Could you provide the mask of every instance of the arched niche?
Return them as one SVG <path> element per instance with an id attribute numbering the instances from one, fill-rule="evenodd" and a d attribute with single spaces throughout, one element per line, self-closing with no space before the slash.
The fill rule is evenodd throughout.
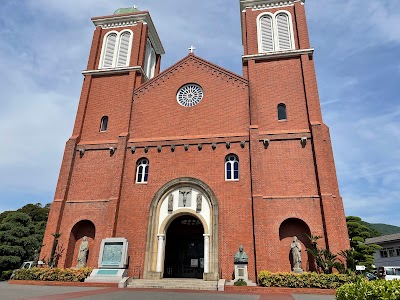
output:
<path id="1" fill-rule="evenodd" d="M 290 245 L 293 241 L 293 237 L 296 236 L 302 247 L 301 257 L 302 259 L 302 266 L 303 270 L 308 271 L 315 271 L 315 266 L 314 259 L 311 254 L 306 251 L 307 248 L 311 248 L 311 244 L 307 236 L 311 236 L 311 232 L 309 227 L 303 220 L 296 218 L 289 218 L 282 222 L 279 229 L 280 249 L 281 249 L 280 258 L 282 261 L 282 265 L 285 267 L 286 271 L 293 271 L 293 259 L 291 250 Z"/>
<path id="2" fill-rule="evenodd" d="M 86 236 L 89 244 L 89 250 L 87 256 L 88 267 L 93 265 L 90 253 L 91 247 L 94 243 L 96 231 L 95 226 L 91 221 L 87 220 L 81 220 L 74 225 L 71 230 L 66 253 L 65 267 L 67 268 L 76 266 L 79 249 L 80 244 L 84 236 Z"/>
<path id="3" fill-rule="evenodd" d="M 218 256 L 218 251 L 219 247 L 218 234 L 219 215 L 218 202 L 213 191 L 203 182 L 194 178 L 179 178 L 169 182 L 159 189 L 153 198 L 150 208 L 146 246 L 144 278 L 149 279 L 160 279 L 164 277 L 163 275 L 165 254 L 165 240 L 168 227 L 176 218 L 186 215 L 192 215 L 199 219 L 203 225 L 204 231 L 204 242 L 205 246 L 204 261 L 208 256 L 209 262 L 204 269 L 204 280 L 217 280 L 219 267 Z M 185 191 L 191 191 L 191 204 L 182 205 L 182 199 L 180 194 Z M 202 200 L 202 206 L 200 212 L 197 208 L 197 199 L 199 196 Z M 170 200 L 171 194 L 173 199 Z"/>

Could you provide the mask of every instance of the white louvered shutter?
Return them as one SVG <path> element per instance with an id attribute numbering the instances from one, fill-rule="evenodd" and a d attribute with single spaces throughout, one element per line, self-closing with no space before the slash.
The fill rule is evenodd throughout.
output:
<path id="1" fill-rule="evenodd" d="M 273 30 L 272 17 L 270 16 L 265 16 L 260 19 L 261 35 L 262 52 L 274 51 L 274 43 Z"/>
<path id="2" fill-rule="evenodd" d="M 278 49 L 282 51 L 283 50 L 288 50 L 292 49 L 291 36 L 289 21 L 288 15 L 287 15 L 283 13 L 278 15 L 276 19 L 277 25 L 278 45 Z"/>
<path id="3" fill-rule="evenodd" d="M 113 67 L 114 58 L 116 46 L 117 34 L 109 34 L 106 40 L 106 44 L 104 50 L 103 62 L 102 67 L 104 68 L 108 68 Z"/>
<path id="4" fill-rule="evenodd" d="M 156 58 L 156 54 L 153 48 L 151 50 L 150 68 L 150 74 L 149 78 L 155 77 L 154 76 L 155 72 Z"/>
<path id="5" fill-rule="evenodd" d="M 151 51 L 152 49 L 150 41 L 148 40 L 146 44 L 146 51 L 145 55 L 144 70 L 145 72 L 147 77 L 150 78 L 150 71 L 151 55 Z"/>
<path id="6" fill-rule="evenodd" d="M 117 67 L 127 66 L 129 63 L 129 56 L 128 58 L 129 52 L 129 46 L 130 42 L 131 34 L 130 32 L 124 32 L 120 37 L 120 42 L 118 54 L 117 63 Z"/>

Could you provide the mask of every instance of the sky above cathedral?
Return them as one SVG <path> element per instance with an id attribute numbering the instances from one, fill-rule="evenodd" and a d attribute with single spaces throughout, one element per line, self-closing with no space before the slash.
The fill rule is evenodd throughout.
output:
<path id="1" fill-rule="evenodd" d="M 220 0 L 206 1 L 190 0 L 148 1 L 102 0 L 71 0 L 65 1 L 43 0 L 4 0 L 0 13 L 0 64 L 1 68 L 0 97 L 1 126 L 0 131 L 0 211 L 16 209 L 28 203 L 52 203 L 65 143 L 71 134 L 83 80 L 81 70 L 85 70 L 94 27 L 89 18 L 96 16 L 111 15 L 117 8 L 138 5 L 140 10 L 149 10 L 166 51 L 162 61 L 163 70 L 188 54 L 188 47 L 195 45 L 197 55 L 241 75 L 241 57 L 242 53 L 239 0 Z M 315 61 L 324 121 L 330 128 L 340 189 L 347 215 L 357 215 L 369 222 L 400 225 L 400 88 L 400 15 L 396 1 L 326 0 L 307 0 L 306 7 L 311 44 L 315 49 Z"/>

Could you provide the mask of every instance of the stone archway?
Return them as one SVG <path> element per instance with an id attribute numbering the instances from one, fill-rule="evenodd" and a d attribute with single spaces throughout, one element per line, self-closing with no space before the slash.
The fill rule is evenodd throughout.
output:
<path id="1" fill-rule="evenodd" d="M 154 195 L 150 209 L 146 247 L 144 279 L 160 279 L 164 277 L 165 267 L 165 261 L 166 239 L 169 226 L 177 219 L 183 216 L 191 216 L 199 221 L 202 225 L 204 232 L 203 236 L 204 240 L 204 267 L 203 280 L 217 280 L 219 267 L 218 258 L 218 224 L 219 220 L 218 203 L 213 191 L 202 181 L 192 178 L 178 178 L 166 184 Z"/>
<path id="2" fill-rule="evenodd" d="M 71 231 L 69 239 L 68 246 L 66 253 L 65 267 L 67 268 L 76 266 L 76 260 L 78 255 L 80 243 L 85 235 L 88 239 L 89 245 L 93 245 L 93 242 L 95 238 L 95 226 L 91 221 L 87 220 L 81 220 L 74 225 Z M 95 262 L 92 259 L 90 253 L 90 247 L 87 256 L 87 263 L 89 266 L 94 265 Z"/>
<path id="3" fill-rule="evenodd" d="M 292 254 L 290 249 L 290 245 L 292 241 L 294 236 L 296 236 L 302 247 L 302 251 L 301 255 L 302 259 L 302 266 L 303 270 L 308 271 L 315 271 L 315 265 L 313 256 L 307 252 L 306 249 L 311 247 L 311 244 L 307 236 L 311 236 L 311 232 L 309 227 L 303 220 L 296 218 L 289 218 L 282 222 L 279 229 L 280 249 L 282 249 L 281 254 L 282 265 L 285 266 L 286 271 L 293 271 L 293 259 Z"/>

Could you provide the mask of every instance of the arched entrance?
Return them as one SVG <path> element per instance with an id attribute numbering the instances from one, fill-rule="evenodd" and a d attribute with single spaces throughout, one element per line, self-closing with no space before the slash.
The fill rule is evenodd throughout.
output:
<path id="1" fill-rule="evenodd" d="M 178 178 L 164 185 L 154 196 L 150 207 L 145 260 L 144 279 L 160 279 L 166 277 L 191 278 L 200 278 L 211 281 L 219 280 L 219 262 L 218 258 L 219 242 L 218 235 L 219 213 L 218 202 L 212 190 L 202 181 L 192 178 Z M 183 225 L 190 222 L 195 225 Z M 189 229 L 185 227 L 194 226 L 195 228 Z M 178 255 L 181 250 L 185 252 Z"/>
<path id="2" fill-rule="evenodd" d="M 183 215 L 172 221 L 167 230 L 165 249 L 164 274 L 164 278 L 197 278 L 202 279 L 204 271 L 204 230 L 201 221 L 196 217 L 189 215 Z"/>

